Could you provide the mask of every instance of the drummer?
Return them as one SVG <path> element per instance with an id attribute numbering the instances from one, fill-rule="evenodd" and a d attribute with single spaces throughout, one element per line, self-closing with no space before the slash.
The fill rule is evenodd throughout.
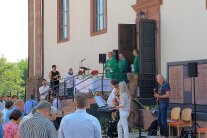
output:
<path id="1" fill-rule="evenodd" d="M 118 92 L 118 85 L 116 80 L 111 80 L 111 84 L 112 90 L 107 100 L 107 106 L 111 107 L 115 107 L 119 104 L 118 103 L 116 99 L 116 96 Z M 112 116 L 111 114 L 113 120 L 115 120 L 116 116 L 116 112 L 112 112 Z"/>
<path id="2" fill-rule="evenodd" d="M 111 84 L 112 90 L 107 100 L 107 105 L 110 107 L 115 107 L 116 105 L 116 96 L 118 89 L 118 85 L 116 80 L 111 80 Z"/>

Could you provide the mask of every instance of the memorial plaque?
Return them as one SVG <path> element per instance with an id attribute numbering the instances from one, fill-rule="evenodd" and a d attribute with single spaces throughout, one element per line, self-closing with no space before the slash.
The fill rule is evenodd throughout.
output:
<path id="1" fill-rule="evenodd" d="M 169 81 L 171 89 L 171 93 L 170 102 L 173 103 L 183 103 L 184 87 L 184 80 L 183 69 L 183 65 L 178 65 L 180 66 L 169 66 Z"/>
<path id="2" fill-rule="evenodd" d="M 191 78 L 187 78 L 185 79 L 184 80 L 184 91 L 191 92 Z"/>
<path id="3" fill-rule="evenodd" d="M 198 65 L 198 77 L 196 79 L 195 87 L 196 103 L 198 104 L 202 104 L 207 105 L 207 64 L 202 64 Z"/>

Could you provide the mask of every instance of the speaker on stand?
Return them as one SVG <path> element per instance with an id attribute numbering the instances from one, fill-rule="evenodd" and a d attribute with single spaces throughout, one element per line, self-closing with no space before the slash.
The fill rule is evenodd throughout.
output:
<path id="1" fill-rule="evenodd" d="M 197 132 L 197 127 L 200 128 L 199 124 L 197 122 L 197 118 L 196 114 L 197 114 L 196 104 L 195 85 L 195 77 L 198 77 L 198 63 L 196 62 L 190 62 L 187 64 L 188 74 L 188 75 L 191 79 L 192 77 L 193 82 L 192 84 L 193 88 L 192 90 L 194 102 L 193 101 L 194 113 L 194 122 L 192 126 L 188 131 L 183 137 L 187 136 L 192 133 L 193 133 L 193 138 L 196 138 L 198 133 Z M 194 129 L 194 132 L 191 131 Z"/>
<path id="2" fill-rule="evenodd" d="M 103 94 L 103 85 L 104 71 L 104 65 L 106 62 L 106 54 L 99 54 L 99 63 L 102 64 L 102 68 L 103 66 L 102 71 L 102 75 L 101 84 L 102 96 Z"/>
<path id="3" fill-rule="evenodd" d="M 119 51 L 116 49 L 114 49 L 113 52 L 113 56 L 117 61 L 117 63 L 119 59 L 118 55 L 119 57 Z"/>
<path id="4" fill-rule="evenodd" d="M 106 63 L 106 54 L 99 54 L 99 63 L 103 64 Z"/>
<path id="5" fill-rule="evenodd" d="M 191 77 L 197 77 L 198 75 L 198 67 L 196 66 L 198 66 L 197 62 L 189 62 L 187 66 L 188 68 L 188 76 Z"/>

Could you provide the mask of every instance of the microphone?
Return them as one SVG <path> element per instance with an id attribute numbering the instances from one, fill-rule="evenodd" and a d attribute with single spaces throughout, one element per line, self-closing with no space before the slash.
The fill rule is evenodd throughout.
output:
<path id="1" fill-rule="evenodd" d="M 80 61 L 82 62 L 86 59 L 85 58 Z"/>

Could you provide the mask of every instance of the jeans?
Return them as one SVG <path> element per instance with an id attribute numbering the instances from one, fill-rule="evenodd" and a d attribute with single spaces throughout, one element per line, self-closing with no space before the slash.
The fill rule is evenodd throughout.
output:
<path id="1" fill-rule="evenodd" d="M 169 134 L 168 133 L 167 117 L 167 111 L 169 106 L 169 102 L 167 101 L 160 101 L 159 106 L 158 119 L 158 123 L 160 130 L 160 135 L 163 136 L 168 137 Z"/>
<path id="2" fill-rule="evenodd" d="M 74 87 L 70 88 L 67 88 L 68 97 L 71 98 L 75 97 L 74 96 Z"/>
<path id="3" fill-rule="evenodd" d="M 122 138 L 122 128 L 124 131 L 124 138 L 129 138 L 128 122 L 127 120 L 128 116 L 120 116 L 120 117 L 119 121 L 117 125 L 118 133 L 118 138 Z"/>

